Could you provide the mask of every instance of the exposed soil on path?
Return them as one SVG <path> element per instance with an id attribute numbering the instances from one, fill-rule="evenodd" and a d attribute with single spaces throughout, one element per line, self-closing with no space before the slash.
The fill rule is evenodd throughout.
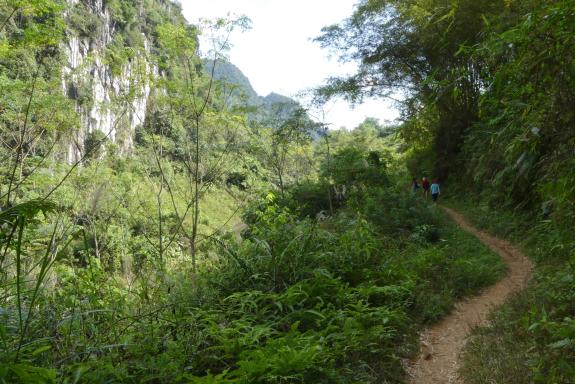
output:
<path id="1" fill-rule="evenodd" d="M 421 336 L 421 355 L 407 367 L 409 378 L 408 382 L 412 384 L 438 384 L 442 383 L 457 384 L 464 384 L 463 380 L 458 375 L 460 356 L 471 330 L 480 325 L 486 324 L 489 313 L 496 307 L 501 305 L 514 293 L 523 289 L 531 277 L 533 265 L 520 251 L 509 243 L 489 235 L 471 226 L 462 215 L 448 208 L 442 207 L 455 222 L 463 229 L 471 233 L 492 250 L 501 256 L 508 268 L 507 276 L 477 296 L 462 300 L 455 305 L 455 309 L 440 322 L 427 330 Z"/>

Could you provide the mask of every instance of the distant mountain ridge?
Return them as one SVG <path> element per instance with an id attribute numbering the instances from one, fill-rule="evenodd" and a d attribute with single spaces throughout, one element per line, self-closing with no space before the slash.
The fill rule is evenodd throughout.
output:
<path id="1" fill-rule="evenodd" d="M 286 116 L 302 106 L 297 101 L 289 97 L 273 92 L 265 96 L 258 95 L 251 84 L 249 79 L 237 66 L 226 60 L 217 60 L 215 69 L 213 69 L 213 60 L 205 59 L 204 64 L 206 73 L 211 74 L 213 70 L 213 77 L 215 80 L 222 81 L 236 87 L 231 93 L 232 97 L 231 103 L 235 106 L 240 106 L 242 105 L 254 108 L 254 112 L 249 113 L 251 119 L 260 120 L 270 116 L 272 114 L 280 114 Z"/>

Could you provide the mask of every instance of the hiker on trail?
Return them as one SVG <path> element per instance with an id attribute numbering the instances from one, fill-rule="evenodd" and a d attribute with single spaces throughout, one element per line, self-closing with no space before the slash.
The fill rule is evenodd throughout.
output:
<path id="1" fill-rule="evenodd" d="M 423 177 L 422 180 L 422 186 L 424 194 L 424 196 L 427 200 L 428 196 L 430 187 L 430 184 L 427 178 L 428 177 Z"/>
<path id="2" fill-rule="evenodd" d="M 437 202 L 440 192 L 440 187 L 437 179 L 434 179 L 432 184 L 431 185 L 430 190 L 431 188 L 431 194 L 433 202 Z"/>
<path id="3" fill-rule="evenodd" d="M 420 187 L 420 186 L 416 178 L 413 178 L 412 183 L 412 191 L 413 195 L 415 195 Z"/>

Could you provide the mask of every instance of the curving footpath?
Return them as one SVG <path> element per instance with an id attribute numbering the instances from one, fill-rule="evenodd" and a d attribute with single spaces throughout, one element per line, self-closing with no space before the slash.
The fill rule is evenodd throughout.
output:
<path id="1" fill-rule="evenodd" d="M 531 278 L 533 266 L 529 259 L 522 254 L 518 249 L 507 242 L 492 236 L 471 226 L 462 215 L 446 207 L 442 207 L 451 218 L 463 229 L 471 233 L 492 250 L 502 257 L 508 268 L 508 273 L 502 280 L 487 289 L 477 296 L 462 300 L 455 305 L 455 309 L 439 323 L 428 329 L 421 336 L 421 355 L 406 368 L 409 376 L 408 382 L 412 384 L 463 384 L 462 378 L 458 376 L 460 354 L 472 329 L 478 326 L 486 324 L 489 313 L 496 307 L 501 305 L 513 294 L 523 289 Z"/>

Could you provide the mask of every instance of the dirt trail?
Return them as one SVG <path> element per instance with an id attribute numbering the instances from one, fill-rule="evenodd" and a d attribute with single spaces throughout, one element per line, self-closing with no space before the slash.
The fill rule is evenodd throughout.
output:
<path id="1" fill-rule="evenodd" d="M 471 233 L 492 250 L 501 256 L 508 267 L 508 274 L 496 284 L 483 291 L 480 295 L 463 300 L 457 303 L 454 310 L 444 319 L 421 335 L 421 353 L 417 360 L 410 363 L 407 369 L 410 378 L 408 383 L 415 384 L 463 384 L 463 380 L 458 375 L 460 354 L 472 329 L 487 322 L 488 314 L 496 307 L 504 303 L 509 296 L 525 287 L 532 274 L 532 263 L 516 248 L 507 242 L 491 236 L 471 226 L 462 215 L 448 208 L 442 207 L 461 228 Z"/>

